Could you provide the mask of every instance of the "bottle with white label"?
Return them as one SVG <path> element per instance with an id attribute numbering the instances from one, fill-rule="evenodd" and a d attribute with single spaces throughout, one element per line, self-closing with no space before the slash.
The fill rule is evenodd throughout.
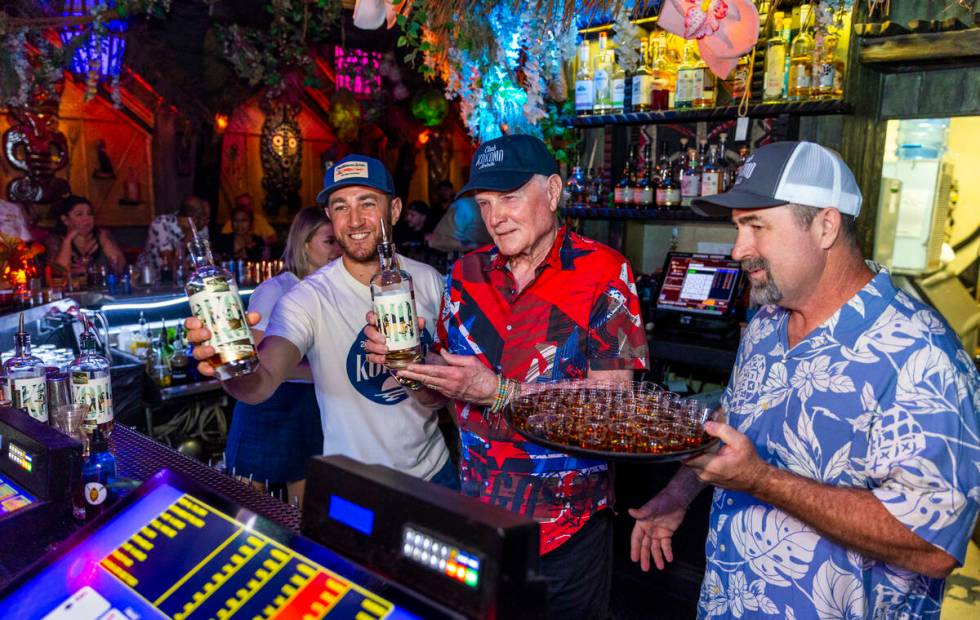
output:
<path id="1" fill-rule="evenodd" d="M 602 31 L 599 36 L 599 46 L 595 61 L 593 82 L 594 102 L 593 110 L 595 114 L 607 114 L 613 111 L 613 101 L 612 78 L 614 59 L 613 51 L 608 48 L 608 34 Z"/>
<path id="2" fill-rule="evenodd" d="M 21 312 L 18 330 L 15 335 L 15 355 L 4 363 L 4 370 L 7 380 L 7 389 L 14 408 L 19 409 L 42 422 L 48 422 L 46 379 L 46 369 L 42 360 L 32 355 L 30 335 L 24 328 L 24 316 Z"/>
<path id="3" fill-rule="evenodd" d="M 208 361 L 214 368 L 216 376 L 223 381 L 251 373 L 258 367 L 259 360 L 235 279 L 229 271 L 214 264 L 209 242 L 199 237 L 195 228 L 193 240 L 188 244 L 189 252 L 195 270 L 188 279 L 185 287 L 192 312 L 211 333 L 211 338 L 203 343 L 214 347 L 215 353 Z"/>
<path id="4" fill-rule="evenodd" d="M 385 360 L 385 366 L 393 370 L 402 369 L 422 359 L 422 349 L 414 293 L 414 287 L 411 275 L 399 267 L 390 238 L 391 237 L 387 223 L 383 221 L 381 225 L 381 239 L 378 246 L 380 269 L 372 278 L 370 282 L 373 310 L 377 318 L 378 329 L 385 337 L 388 350 Z M 411 389 L 417 389 L 421 386 L 417 382 L 399 379 L 402 384 Z"/>
<path id="5" fill-rule="evenodd" d="M 614 60 L 612 74 L 611 72 L 612 105 L 614 113 L 624 113 L 626 81 L 626 74 L 621 64 Z"/>
<path id="6" fill-rule="evenodd" d="M 589 45 L 588 41 L 583 39 L 579 47 L 578 54 L 578 65 L 575 82 L 575 98 L 576 114 L 581 115 L 591 115 L 593 111 L 594 101 L 594 92 L 593 75 L 589 51 Z"/>
<path id="7" fill-rule="evenodd" d="M 87 434 L 91 435 L 97 427 L 107 437 L 112 433 L 114 422 L 110 369 L 111 365 L 108 359 L 99 353 L 96 339 L 88 323 L 83 316 L 82 321 L 85 328 L 80 337 L 80 354 L 69 367 L 69 374 L 71 382 L 72 403 L 86 405 L 88 410 L 83 423 Z"/>

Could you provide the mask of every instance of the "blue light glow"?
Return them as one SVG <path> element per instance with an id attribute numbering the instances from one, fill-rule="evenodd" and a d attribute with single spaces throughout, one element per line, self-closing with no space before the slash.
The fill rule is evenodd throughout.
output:
<path id="1" fill-rule="evenodd" d="M 86 31 L 90 26 L 82 25 L 67 26 L 61 29 L 59 35 L 63 44 L 68 47 L 77 36 L 88 35 L 86 39 L 75 49 L 70 62 L 70 71 L 84 76 L 90 69 L 98 70 L 100 80 L 120 75 L 125 46 L 124 34 L 128 28 L 128 23 L 124 20 L 112 20 L 106 23 L 106 35 L 93 32 L 89 35 Z M 67 17 L 86 16 L 90 13 L 85 0 L 67 0 L 62 14 Z M 106 3 L 110 10 L 114 8 L 115 2 L 111 0 Z"/>

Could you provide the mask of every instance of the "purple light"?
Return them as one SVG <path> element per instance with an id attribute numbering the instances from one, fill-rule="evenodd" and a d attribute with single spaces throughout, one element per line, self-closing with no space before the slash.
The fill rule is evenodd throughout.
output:
<path id="1" fill-rule="evenodd" d="M 366 51 L 354 48 L 346 50 L 339 46 L 335 46 L 336 88 L 347 90 L 357 97 L 367 97 L 380 92 L 381 84 L 380 69 L 381 53 L 377 51 Z"/>
<path id="2" fill-rule="evenodd" d="M 90 69 L 90 61 L 97 65 L 100 79 L 116 76 L 120 74 L 125 46 L 124 34 L 128 28 L 128 23 L 124 20 L 113 20 L 106 23 L 107 35 L 91 34 L 86 41 L 75 49 L 70 62 L 70 71 L 84 76 Z M 67 17 L 86 16 L 90 14 L 89 2 L 85 0 L 66 0 L 63 15 Z M 72 40 L 86 32 L 87 24 L 62 27 L 59 36 L 64 46 L 69 46 Z M 107 3 L 110 10 L 115 9 L 115 2 L 111 1 Z"/>

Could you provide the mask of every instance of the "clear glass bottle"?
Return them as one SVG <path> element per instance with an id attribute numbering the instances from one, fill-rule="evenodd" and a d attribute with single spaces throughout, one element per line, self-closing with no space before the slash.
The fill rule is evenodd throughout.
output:
<path id="1" fill-rule="evenodd" d="M 701 182 L 701 196 L 708 196 L 717 194 L 721 192 L 721 170 L 718 164 L 718 146 L 713 144 L 708 149 L 708 153 L 703 166 Z"/>
<path id="2" fill-rule="evenodd" d="M 187 349 L 183 326 L 178 325 L 176 331 L 173 346 L 173 353 L 170 360 L 171 369 L 172 385 L 178 385 L 187 383 L 188 379 L 188 370 L 190 363 L 190 359 L 187 354 Z"/>
<path id="3" fill-rule="evenodd" d="M 801 7 L 800 31 L 793 40 L 791 46 L 789 76 L 788 99 L 796 101 L 809 98 L 811 93 L 813 64 L 814 64 L 814 40 L 810 32 L 810 17 L 811 13 L 809 4 Z"/>
<path id="4" fill-rule="evenodd" d="M 32 355 L 30 334 L 26 332 L 24 325 L 24 316 L 21 312 L 18 330 L 15 335 L 15 355 L 4 363 L 4 369 L 7 379 L 9 393 L 13 408 L 19 409 L 42 422 L 48 422 L 46 383 L 46 369 L 42 360 Z"/>
<path id="5" fill-rule="evenodd" d="M 697 150 L 693 148 L 688 150 L 688 155 L 681 176 L 681 204 L 684 206 L 690 206 L 694 198 L 700 196 L 702 172 Z"/>
<path id="6" fill-rule="evenodd" d="M 641 61 L 632 76 L 631 92 L 632 110 L 637 112 L 644 111 L 648 111 L 652 109 L 651 100 L 651 93 L 653 86 L 653 73 L 648 46 L 648 42 L 644 38 L 640 45 L 640 55 Z"/>
<path id="7" fill-rule="evenodd" d="M 694 106 L 694 102 L 701 97 L 700 85 L 698 78 L 702 70 L 698 65 L 697 42 L 689 39 L 685 44 L 683 50 L 683 56 L 677 72 L 677 83 L 675 99 L 675 108 L 680 109 L 690 108 Z"/>
<path id="8" fill-rule="evenodd" d="M 612 51 L 613 62 L 611 76 L 612 102 L 613 113 L 623 113 L 625 105 L 626 72 L 618 60 L 616 52 Z"/>
<path id="9" fill-rule="evenodd" d="M 372 277 L 370 284 L 373 310 L 377 318 L 378 328 L 385 337 L 388 350 L 385 360 L 385 367 L 394 370 L 402 369 L 422 359 L 422 349 L 412 276 L 399 267 L 391 240 L 390 227 L 386 221 L 381 222 L 381 237 L 378 247 L 380 266 L 379 272 Z M 418 389 L 421 385 L 417 382 L 399 378 L 399 382 L 411 389 Z"/>
<path id="10" fill-rule="evenodd" d="M 594 100 L 594 93 L 593 72 L 590 57 L 589 42 L 583 39 L 578 50 L 578 63 L 575 81 L 575 103 L 577 115 L 591 115 L 593 112 Z"/>
<path id="11" fill-rule="evenodd" d="M 602 31 L 599 35 L 599 46 L 595 61 L 593 74 L 594 94 L 594 103 L 593 110 L 595 114 L 607 114 L 613 111 L 612 77 L 614 62 L 614 56 L 612 50 L 608 48 L 608 34 Z"/>
<path id="12" fill-rule="evenodd" d="M 788 43 L 784 36 L 786 26 L 786 19 L 781 11 L 774 14 L 775 25 L 772 36 L 768 39 L 766 49 L 763 100 L 767 102 L 775 102 L 782 101 L 784 97 L 785 71 L 785 65 L 788 55 Z"/>
<path id="13" fill-rule="evenodd" d="M 821 98 L 840 98 L 843 93 L 843 85 L 844 63 L 838 55 L 837 49 L 840 39 L 838 34 L 834 32 L 829 32 L 822 39 L 815 57 L 812 94 Z"/>
<path id="14" fill-rule="evenodd" d="M 72 402 L 89 406 L 83 425 L 90 436 L 97 427 L 107 438 L 114 428 L 114 419 L 111 383 L 111 362 L 99 353 L 97 341 L 89 323 L 83 316 L 84 330 L 80 337 L 80 354 L 69 367 L 69 373 L 71 384 Z"/>
<path id="15" fill-rule="evenodd" d="M 146 355 L 151 343 L 151 338 L 145 317 L 141 310 L 137 328 L 130 341 L 130 350 L 132 354 L 141 359 L 145 359 Z"/>
<path id="16" fill-rule="evenodd" d="M 214 368 L 216 376 L 222 381 L 254 372 L 259 362 L 255 346 L 235 280 L 229 271 L 214 264 L 209 243 L 206 239 L 200 238 L 195 230 L 193 240 L 188 244 L 190 257 L 195 270 L 188 279 L 186 289 L 192 313 L 209 329 L 212 335 L 205 343 L 214 347 L 215 353 L 209 361 Z"/>
<path id="17" fill-rule="evenodd" d="M 677 67 L 671 60 L 668 50 L 668 42 L 666 32 L 658 31 L 650 36 L 650 54 L 652 58 L 652 76 L 653 82 L 650 93 L 651 109 L 656 110 L 667 110 L 675 107 L 675 93 L 677 86 Z"/>
<path id="18" fill-rule="evenodd" d="M 172 376 L 169 357 L 166 354 L 164 348 L 164 333 L 161 329 L 158 339 L 153 344 L 147 356 L 146 365 L 145 369 L 147 374 L 155 383 L 161 387 L 169 387 L 172 382 Z"/>

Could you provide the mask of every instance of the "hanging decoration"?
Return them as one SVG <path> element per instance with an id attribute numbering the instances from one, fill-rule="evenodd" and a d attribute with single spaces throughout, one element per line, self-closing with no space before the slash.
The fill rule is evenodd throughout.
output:
<path id="1" fill-rule="evenodd" d="M 396 19 L 401 28 L 400 45 L 409 49 L 406 60 L 415 63 L 426 78 L 443 80 L 447 99 L 458 101 L 462 118 L 473 138 L 479 141 L 495 138 L 505 133 L 525 133 L 545 138 L 542 122 L 551 113 L 561 113 L 563 107 L 549 105 L 564 102 L 567 90 L 562 64 L 574 55 L 577 35 L 574 24 L 562 20 L 557 8 L 552 7 L 550 13 L 537 10 L 537 5 L 525 3 L 519 5 L 483 0 L 470 7 L 465 18 L 456 19 L 446 5 L 436 0 L 416 0 L 407 14 L 399 13 Z M 565 156 L 559 145 L 555 153 Z"/>
<path id="2" fill-rule="evenodd" d="M 759 25 L 759 13 L 750 0 L 664 0 L 658 19 L 658 27 L 688 40 L 697 40 L 701 57 L 714 74 L 724 79 L 732 72 L 741 56 L 751 51 L 758 41 Z"/>
<path id="3" fill-rule="evenodd" d="M 261 105 L 265 118 L 261 132 L 261 158 L 263 169 L 262 185 L 266 192 L 263 208 L 266 213 L 287 213 L 299 207 L 300 176 L 302 157 L 302 136 L 297 120 L 300 107 L 284 103 L 264 99 Z"/>
<path id="4" fill-rule="evenodd" d="M 248 28 L 237 25 L 215 26 L 226 58 L 231 63 L 238 76 L 253 86 L 266 86 L 266 96 L 273 99 L 285 96 L 295 100 L 303 86 L 320 87 L 316 71 L 316 55 L 313 48 L 329 39 L 340 20 L 341 0 L 269 0 L 265 7 L 270 16 L 268 27 Z"/>
<path id="5" fill-rule="evenodd" d="M 449 106 L 448 102 L 444 95 L 438 91 L 432 88 L 423 90 L 416 94 L 411 103 L 411 110 L 414 117 L 420 121 L 427 127 L 434 127 L 440 125 L 444 120 L 447 115 Z"/>
<path id="6" fill-rule="evenodd" d="M 612 41 L 616 49 L 617 61 L 628 74 L 633 73 L 642 61 L 639 54 L 640 40 L 645 36 L 640 28 L 631 21 L 632 11 L 623 8 L 617 13 L 614 21 Z"/>
<path id="7" fill-rule="evenodd" d="M 58 104 L 56 99 L 47 97 L 29 106 L 12 106 L 8 113 L 9 128 L 3 133 L 3 150 L 7 163 L 22 174 L 9 182 L 6 189 L 7 199 L 13 202 L 48 202 L 58 194 L 64 182 L 55 179 L 55 174 L 67 166 L 69 161 L 69 150 L 65 135 L 58 130 Z"/>

